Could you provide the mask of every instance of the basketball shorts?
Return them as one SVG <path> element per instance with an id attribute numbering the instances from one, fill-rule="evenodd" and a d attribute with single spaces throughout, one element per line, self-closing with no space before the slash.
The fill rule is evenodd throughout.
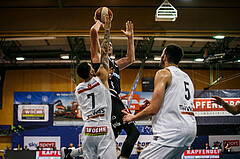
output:
<path id="1" fill-rule="evenodd" d="M 139 157 L 139 159 L 172 159 L 181 159 L 181 157 L 184 152 L 187 148 L 187 146 L 181 147 L 170 147 L 159 144 L 159 142 L 154 140 L 153 140 L 148 147 L 145 148 L 141 153 Z"/>
<path id="2" fill-rule="evenodd" d="M 82 148 L 84 159 L 115 159 L 117 158 L 116 149 L 116 145 L 115 140 L 111 126 L 96 126 L 94 127 L 85 125 L 83 128 L 82 133 Z"/>

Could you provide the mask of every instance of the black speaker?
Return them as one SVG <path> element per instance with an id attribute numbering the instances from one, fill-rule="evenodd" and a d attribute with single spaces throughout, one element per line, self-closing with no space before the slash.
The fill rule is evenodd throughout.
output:
<path id="1" fill-rule="evenodd" d="M 142 91 L 145 92 L 153 92 L 154 88 L 154 78 L 147 78 L 143 77 L 142 80 Z"/>

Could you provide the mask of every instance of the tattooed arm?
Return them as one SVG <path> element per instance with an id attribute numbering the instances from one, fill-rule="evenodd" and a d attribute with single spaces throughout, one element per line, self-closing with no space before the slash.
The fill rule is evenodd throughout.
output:
<path id="1" fill-rule="evenodd" d="M 108 14 L 107 16 L 106 14 L 105 21 L 105 25 L 104 23 L 103 27 L 105 30 L 104 38 L 103 42 L 101 46 L 101 65 L 98 72 L 99 76 L 99 77 L 102 81 L 104 85 L 108 88 L 109 88 L 108 83 L 108 74 L 109 68 L 108 51 L 110 39 L 110 35 L 111 21 Z"/>

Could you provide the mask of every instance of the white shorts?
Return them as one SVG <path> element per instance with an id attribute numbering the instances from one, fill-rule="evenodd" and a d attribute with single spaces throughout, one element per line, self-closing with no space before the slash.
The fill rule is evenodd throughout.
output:
<path id="1" fill-rule="evenodd" d="M 139 159 L 181 159 L 181 157 L 184 152 L 187 148 L 187 146 L 181 147 L 170 147 L 159 144 L 157 141 L 153 140 L 149 145 L 148 147 L 143 150 L 140 154 Z"/>
<path id="2" fill-rule="evenodd" d="M 94 127 L 84 126 L 82 132 L 82 147 L 84 159 L 115 159 L 117 158 L 116 149 L 116 144 L 115 140 L 111 126 L 100 126 Z"/>

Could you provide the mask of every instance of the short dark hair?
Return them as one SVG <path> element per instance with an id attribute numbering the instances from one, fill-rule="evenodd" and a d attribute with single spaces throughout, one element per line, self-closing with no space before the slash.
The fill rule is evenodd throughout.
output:
<path id="1" fill-rule="evenodd" d="M 175 44 L 171 44 L 167 45 L 167 46 L 165 50 L 165 53 L 167 57 L 167 61 L 170 63 L 172 63 L 178 65 L 182 58 L 184 54 L 183 49 L 179 46 Z"/>
<path id="2" fill-rule="evenodd" d="M 79 64 L 78 64 L 76 68 L 77 75 L 83 79 L 85 80 L 89 78 L 90 68 L 89 64 L 87 63 L 89 62 L 83 62 Z"/>

